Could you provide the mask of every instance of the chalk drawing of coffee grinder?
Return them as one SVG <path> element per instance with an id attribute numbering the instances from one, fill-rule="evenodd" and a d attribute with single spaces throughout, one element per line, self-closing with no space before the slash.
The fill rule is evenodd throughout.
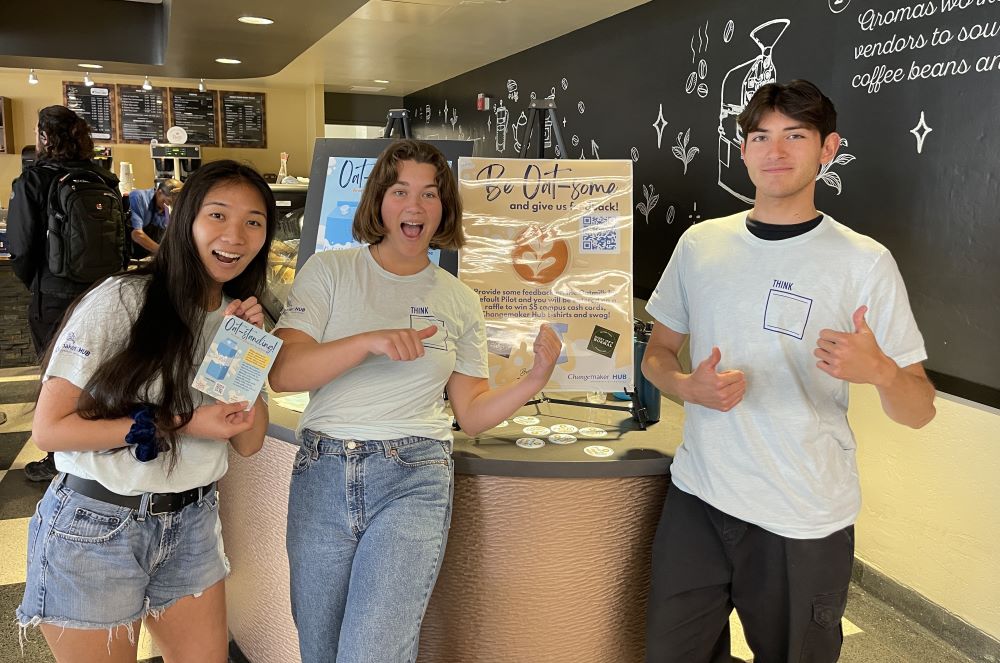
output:
<path id="1" fill-rule="evenodd" d="M 760 54 L 728 71 L 723 79 L 721 90 L 721 101 L 718 130 L 719 134 L 719 172 L 718 185 L 745 203 L 753 203 L 754 188 L 741 161 L 740 147 L 743 136 L 736 119 L 753 95 L 760 87 L 777 80 L 773 57 L 773 48 L 790 24 L 789 19 L 775 19 L 757 26 L 749 34 L 760 49 Z"/>

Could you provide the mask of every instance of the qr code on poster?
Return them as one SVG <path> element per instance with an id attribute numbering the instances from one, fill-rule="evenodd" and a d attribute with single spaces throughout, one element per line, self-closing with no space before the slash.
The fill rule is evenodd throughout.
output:
<path id="1" fill-rule="evenodd" d="M 581 253 L 604 253 L 617 254 L 619 250 L 619 230 L 614 226 L 615 217 L 591 216 L 583 216 L 581 220 L 582 229 L 581 242 Z"/>

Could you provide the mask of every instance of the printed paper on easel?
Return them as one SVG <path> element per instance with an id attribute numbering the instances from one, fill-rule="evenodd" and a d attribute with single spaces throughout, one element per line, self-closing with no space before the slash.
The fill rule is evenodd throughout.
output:
<path id="1" fill-rule="evenodd" d="M 541 322 L 548 322 L 563 339 L 564 348 L 547 389 L 567 391 L 617 391 L 633 387 L 632 234 L 632 163 L 627 160 L 571 160 L 466 158 L 459 159 L 459 177 L 467 242 L 460 252 L 459 277 L 479 294 L 486 318 L 491 382 L 494 386 L 512 382 L 531 369 L 532 343 Z"/>
<path id="2" fill-rule="evenodd" d="M 253 406 L 264 385 L 268 373 L 282 343 L 280 339 L 237 317 L 231 315 L 225 317 L 217 332 L 193 381 L 192 387 L 221 401 L 228 403 L 248 402 L 248 409 Z"/>

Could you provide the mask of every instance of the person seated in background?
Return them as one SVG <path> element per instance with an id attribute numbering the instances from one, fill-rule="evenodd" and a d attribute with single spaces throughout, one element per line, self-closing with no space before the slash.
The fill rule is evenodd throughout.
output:
<path id="1" fill-rule="evenodd" d="M 130 192 L 128 196 L 131 218 L 132 257 L 139 258 L 156 253 L 169 220 L 169 206 L 182 187 L 182 183 L 175 179 L 167 179 L 160 182 L 156 187 L 148 189 L 137 189 Z"/>

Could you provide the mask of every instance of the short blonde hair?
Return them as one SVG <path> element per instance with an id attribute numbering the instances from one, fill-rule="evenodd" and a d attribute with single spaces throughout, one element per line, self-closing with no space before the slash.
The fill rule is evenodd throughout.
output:
<path id="1" fill-rule="evenodd" d="M 386 193 L 399 179 L 399 162 L 406 161 L 432 165 L 435 169 L 435 181 L 442 206 L 442 218 L 437 230 L 431 240 L 430 247 L 440 249 L 458 249 L 466 243 L 462 225 L 462 205 L 454 175 L 441 151 L 430 143 L 409 139 L 392 142 L 378 158 L 368 179 L 353 220 L 352 233 L 357 241 L 372 244 L 378 244 L 386 235 L 381 215 L 381 204 Z"/>

